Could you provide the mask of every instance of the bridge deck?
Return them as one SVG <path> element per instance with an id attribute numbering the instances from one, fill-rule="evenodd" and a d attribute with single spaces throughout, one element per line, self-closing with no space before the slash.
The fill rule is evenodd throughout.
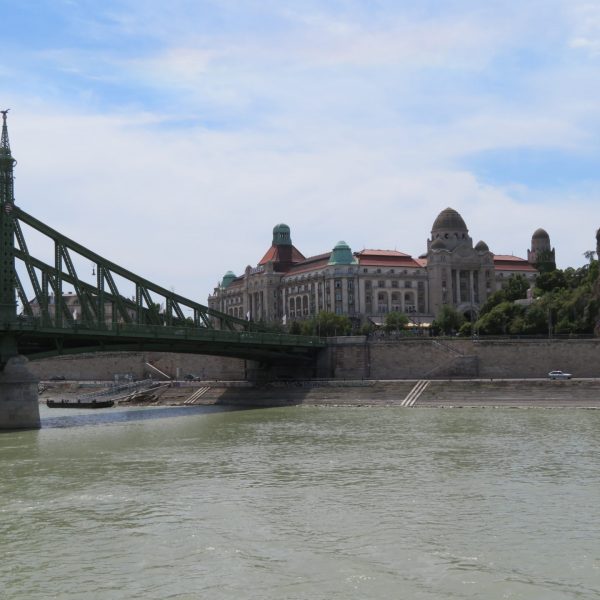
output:
<path id="1" fill-rule="evenodd" d="M 25 320 L 20 320 L 0 327 L 1 333 L 14 335 L 18 340 L 20 352 L 32 358 L 55 355 L 97 351 L 140 349 L 222 355 L 253 359 L 295 358 L 311 358 L 322 348 L 326 346 L 326 342 L 318 337 L 314 337 L 251 331 L 232 331 L 180 326 L 156 326 L 125 323 L 109 323 L 101 326 L 80 324 L 58 327 Z"/>

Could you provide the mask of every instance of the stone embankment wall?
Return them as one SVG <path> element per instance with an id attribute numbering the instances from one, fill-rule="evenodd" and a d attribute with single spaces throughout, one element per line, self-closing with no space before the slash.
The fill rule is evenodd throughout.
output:
<path id="1" fill-rule="evenodd" d="M 63 377 L 69 380 L 113 380 L 116 375 L 130 375 L 136 379 L 143 379 L 150 375 L 155 379 L 160 380 L 161 376 L 146 364 L 149 363 L 171 377 L 182 378 L 189 373 L 202 379 L 241 380 L 246 378 L 247 370 L 253 363 L 239 359 L 199 355 L 150 352 L 112 352 L 110 353 L 96 353 L 50 358 L 28 363 L 31 371 L 41 379 L 45 380 L 55 377 Z"/>
<path id="2" fill-rule="evenodd" d="M 436 339 L 384 341 L 368 342 L 364 339 L 352 338 L 345 340 L 338 338 L 328 350 L 332 376 L 337 378 L 398 379 L 408 378 L 434 379 L 474 377 L 491 378 L 530 378 L 545 377 L 550 370 L 558 369 L 571 373 L 576 377 L 600 377 L 600 339 L 475 340 L 465 339 Z"/>
<path id="3" fill-rule="evenodd" d="M 558 369 L 572 373 L 574 377 L 600 377 L 600 339 L 570 340 L 506 340 L 428 339 L 367 342 L 363 337 L 331 339 L 331 347 L 324 351 L 313 374 L 320 378 L 389 380 L 396 379 L 500 378 L 532 378 L 545 377 L 550 370 Z M 156 380 L 161 377 L 145 364 L 149 362 L 171 377 L 182 378 L 188 373 L 205 380 L 236 380 L 255 379 L 257 366 L 253 361 L 198 355 L 143 352 L 124 352 L 60 357 L 30 362 L 31 371 L 41 379 L 61 377 L 71 380 L 113 380 L 115 375 L 131 375 L 138 380 L 151 374 Z M 297 377 L 304 378 L 309 376 L 303 371 L 298 371 Z"/>

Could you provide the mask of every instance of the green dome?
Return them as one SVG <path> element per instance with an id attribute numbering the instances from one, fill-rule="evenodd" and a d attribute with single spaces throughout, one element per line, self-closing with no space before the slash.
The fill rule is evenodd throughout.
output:
<path id="1" fill-rule="evenodd" d="M 287 224 L 281 223 L 276 225 L 273 229 L 273 245 L 291 245 L 291 237 L 290 228 Z"/>
<path id="2" fill-rule="evenodd" d="M 351 249 L 347 243 L 343 241 L 339 241 L 336 245 L 333 250 L 328 264 L 334 265 L 339 264 L 356 264 L 357 260 L 353 255 Z"/>
<path id="3" fill-rule="evenodd" d="M 231 271 L 227 271 L 222 280 L 221 285 L 222 287 L 227 288 L 237 276 Z"/>

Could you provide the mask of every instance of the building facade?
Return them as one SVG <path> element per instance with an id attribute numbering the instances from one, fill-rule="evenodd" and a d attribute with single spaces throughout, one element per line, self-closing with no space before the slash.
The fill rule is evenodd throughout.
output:
<path id="1" fill-rule="evenodd" d="M 545 261 L 555 258 L 547 232 L 539 229 L 533 235 L 527 259 L 509 255 L 495 255 L 482 240 L 474 245 L 463 218 L 453 208 L 447 208 L 438 215 L 433 224 L 426 253 L 416 257 L 394 250 L 365 249 L 355 252 L 343 241 L 338 242 L 331 251 L 307 258 L 292 244 L 290 228 L 284 224 L 275 225 L 271 246 L 255 267 L 248 266 L 241 276 L 228 271 L 208 299 L 208 306 L 231 315 L 256 321 L 287 323 L 312 317 L 324 310 L 362 321 L 369 320 L 377 324 L 382 323 L 387 313 L 394 311 L 404 312 L 414 324 L 429 324 L 444 305 L 451 305 L 470 318 L 475 318 L 486 299 L 514 274 L 521 274 L 533 283 L 538 271 L 537 261 L 541 254 Z"/>

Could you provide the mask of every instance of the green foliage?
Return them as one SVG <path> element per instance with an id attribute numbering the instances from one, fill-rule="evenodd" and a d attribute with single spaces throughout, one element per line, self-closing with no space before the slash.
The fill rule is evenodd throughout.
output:
<path id="1" fill-rule="evenodd" d="M 409 319 L 407 315 L 403 313 L 395 311 L 386 314 L 384 325 L 384 328 L 387 333 L 394 331 L 399 331 L 405 328 L 409 324 Z"/>
<path id="2" fill-rule="evenodd" d="M 527 297 L 527 292 L 529 288 L 529 284 L 525 277 L 521 275 L 512 275 L 506 282 L 505 286 L 490 295 L 480 311 L 480 316 L 485 315 L 498 305 L 504 302 L 513 302 L 519 299 L 523 299 Z"/>
<path id="3" fill-rule="evenodd" d="M 357 332 L 358 335 L 363 335 L 368 336 L 372 334 L 376 329 L 375 325 L 371 322 L 367 321 L 360 326 Z"/>
<path id="4" fill-rule="evenodd" d="M 289 334 L 294 335 L 302 335 L 302 326 L 299 321 L 293 321 L 289 327 Z"/>
<path id="5" fill-rule="evenodd" d="M 504 289 L 506 300 L 512 302 L 519 299 L 524 299 L 527 297 L 527 293 L 529 289 L 529 283 L 523 275 L 512 275 L 508 280 L 506 287 Z"/>
<path id="6" fill-rule="evenodd" d="M 567 279 L 564 272 L 560 270 L 555 270 L 550 272 L 540 273 L 536 280 L 536 290 L 542 293 L 547 292 L 552 292 L 567 287 Z"/>
<path id="7" fill-rule="evenodd" d="M 295 321 L 293 325 L 297 323 L 300 327 L 300 331 L 302 335 L 315 335 L 323 337 L 343 336 L 352 334 L 352 324 L 349 318 L 344 315 L 337 315 L 333 313 L 323 311 L 316 316 L 300 323 Z"/>
<path id="8" fill-rule="evenodd" d="M 443 305 L 437 317 L 434 321 L 432 325 L 434 332 L 438 332 L 446 335 L 450 335 L 459 331 L 465 320 L 465 317 L 453 307 L 449 305 Z"/>
<path id="9" fill-rule="evenodd" d="M 513 319 L 522 316 L 522 308 L 510 301 L 504 301 L 495 306 L 488 312 L 479 319 L 476 323 L 476 329 L 480 334 L 487 335 L 504 335 L 508 333 Z"/>
<path id="10" fill-rule="evenodd" d="M 461 326 L 458 332 L 460 336 L 465 337 L 469 337 L 473 335 L 474 328 L 472 323 L 468 321 L 465 321 Z"/>
<path id="11" fill-rule="evenodd" d="M 482 308 L 474 330 L 483 335 L 499 335 L 508 334 L 515 335 L 566 334 L 591 334 L 600 315 L 600 297 L 598 297 L 598 261 L 592 260 L 591 263 L 577 269 L 554 270 L 540 273 L 536 280 L 535 299 L 530 305 L 515 304 L 514 300 L 525 297 L 523 282 L 511 277 L 506 288 L 491 294 Z"/>

